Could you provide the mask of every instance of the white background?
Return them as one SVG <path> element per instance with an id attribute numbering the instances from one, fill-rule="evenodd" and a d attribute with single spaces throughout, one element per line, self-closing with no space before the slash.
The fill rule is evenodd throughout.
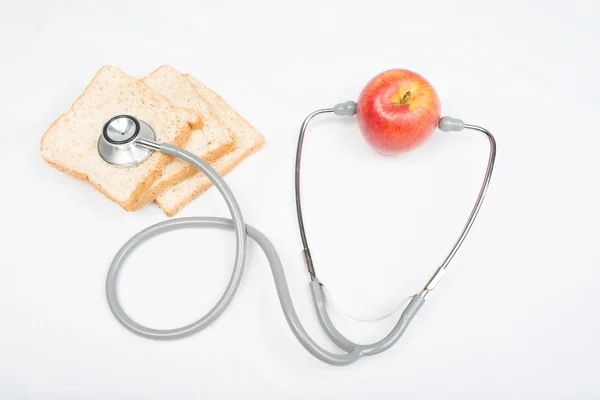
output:
<path id="1" fill-rule="evenodd" d="M 590 1 L 410 1 L 202 2 L 195 0 L 154 2 L 100 1 L 7 2 L 0 13 L 1 160 L 0 399 L 222 399 L 226 398 L 359 399 L 600 399 L 600 358 L 599 179 L 598 150 L 600 6 Z M 134 232 L 166 218 L 154 204 L 136 213 L 126 213 L 86 184 L 48 167 L 40 158 L 39 141 L 50 123 L 67 109 L 103 64 L 113 64 L 139 78 L 165 63 L 192 74 L 216 91 L 266 136 L 266 146 L 227 177 L 248 222 L 266 233 L 280 252 L 298 312 L 308 331 L 328 349 L 335 350 L 321 332 L 312 308 L 296 222 L 293 192 L 293 163 L 299 125 L 308 112 L 356 97 L 370 77 L 388 68 L 409 68 L 431 80 L 441 98 L 443 113 L 489 128 L 498 139 L 497 166 L 479 218 L 443 280 L 399 343 L 388 352 L 339 369 L 314 360 L 295 340 L 282 315 L 266 259 L 253 243 L 243 283 L 234 302 L 214 325 L 187 339 L 171 342 L 148 341 L 128 332 L 112 317 L 104 298 L 105 273 L 115 252 Z M 305 218 L 317 271 L 337 302 L 348 314 L 378 316 L 419 290 L 452 245 L 471 209 L 483 176 L 487 154 L 487 141 L 477 133 L 437 133 L 420 149 L 398 158 L 382 157 L 366 146 L 353 119 L 318 118 L 307 135 L 303 176 Z M 180 326 L 209 310 L 226 284 L 232 261 L 232 234 L 186 231 L 155 239 L 134 255 L 122 275 L 121 293 L 126 310 L 139 322 L 162 328 Z M 395 324 L 395 318 L 367 325 L 335 316 L 336 325 L 352 339 L 363 342 L 378 340 Z M 227 215 L 226 206 L 212 189 L 177 215 Z"/>

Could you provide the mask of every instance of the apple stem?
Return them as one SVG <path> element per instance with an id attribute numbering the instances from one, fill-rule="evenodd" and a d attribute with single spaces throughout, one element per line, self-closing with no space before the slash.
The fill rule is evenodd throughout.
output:
<path id="1" fill-rule="evenodd" d="M 407 97 L 411 96 L 411 92 L 409 91 L 407 91 L 404 95 L 400 102 L 400 104 L 406 104 Z"/>

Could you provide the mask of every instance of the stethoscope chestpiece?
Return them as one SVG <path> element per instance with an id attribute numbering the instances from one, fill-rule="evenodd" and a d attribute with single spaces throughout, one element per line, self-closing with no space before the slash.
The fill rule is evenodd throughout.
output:
<path id="1" fill-rule="evenodd" d="M 156 137 L 155 133 L 148 124 L 129 115 L 117 115 L 106 122 L 98 141 L 98 151 L 101 158 L 109 164 L 122 167 L 128 167 L 136 165 L 147 159 L 153 150 L 135 145 L 136 139 L 146 139 L 154 141 Z"/>

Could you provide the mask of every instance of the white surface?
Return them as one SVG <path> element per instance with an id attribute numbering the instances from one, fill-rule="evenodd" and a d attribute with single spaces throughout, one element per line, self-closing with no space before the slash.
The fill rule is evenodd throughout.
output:
<path id="1" fill-rule="evenodd" d="M 0 138 L 4 151 L 0 164 L 3 180 L 0 212 L 2 253 L 0 287 L 0 398 L 123 399 L 259 398 L 572 399 L 599 398 L 600 274 L 597 251 L 599 215 L 598 119 L 600 8 L 595 1 L 544 2 L 418 1 L 305 2 L 291 7 L 275 1 L 202 4 L 195 1 L 158 3 L 109 1 L 94 5 L 79 1 L 3 3 L 0 18 L 0 112 L 5 123 Z M 109 62 L 140 78 L 163 63 L 191 73 L 218 92 L 266 136 L 266 147 L 227 177 L 245 212 L 245 219 L 270 237 L 280 252 L 300 317 L 317 340 L 333 350 L 319 328 L 309 299 L 308 280 L 301 258 L 293 197 L 293 162 L 298 129 L 307 112 L 356 97 L 369 78 L 387 68 L 404 67 L 420 72 L 436 86 L 443 103 L 443 112 L 489 128 L 498 138 L 497 167 L 481 214 L 447 274 L 400 342 L 390 351 L 342 369 L 316 361 L 296 342 L 281 313 L 266 260 L 254 244 L 239 294 L 223 316 L 207 330 L 185 340 L 165 343 L 141 339 L 122 328 L 110 314 L 104 298 L 104 281 L 109 262 L 122 243 L 139 230 L 166 217 L 154 205 L 129 215 L 85 184 L 46 166 L 39 155 L 39 141 L 49 124 L 72 104 L 99 67 Z M 420 150 L 396 159 L 379 157 L 365 145 L 353 120 L 329 117 L 315 122 L 307 137 L 303 178 L 305 216 L 317 271 L 346 312 L 363 316 L 382 314 L 419 289 L 451 247 L 470 210 L 483 175 L 487 153 L 486 140 L 479 135 L 438 133 Z M 157 327 L 173 327 L 188 322 L 209 309 L 226 283 L 233 257 L 230 233 L 187 231 L 156 239 L 133 257 L 122 276 L 123 302 L 134 318 Z M 365 325 L 336 318 L 340 329 L 358 342 L 376 340 L 392 327 L 395 319 Z M 178 215 L 226 215 L 226 207 L 212 190 Z"/>

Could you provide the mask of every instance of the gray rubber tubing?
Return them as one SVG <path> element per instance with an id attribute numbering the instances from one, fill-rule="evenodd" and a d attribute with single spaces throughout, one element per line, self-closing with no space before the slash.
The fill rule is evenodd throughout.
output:
<path id="1" fill-rule="evenodd" d="M 346 351 L 355 350 L 359 350 L 361 356 L 371 356 L 385 351 L 391 347 L 399 340 L 418 311 L 425 301 L 425 299 L 419 295 L 414 296 L 406 307 L 397 323 L 387 336 L 375 343 L 364 345 L 354 343 L 342 335 L 335 327 L 326 311 L 325 300 L 322 286 L 317 281 L 311 281 L 310 285 L 314 306 L 320 323 L 327 335 L 337 346 Z"/>
<path id="2" fill-rule="evenodd" d="M 115 317 L 125 328 L 142 337 L 160 340 L 170 340 L 182 338 L 204 329 L 217 319 L 232 300 L 239 286 L 244 268 L 246 252 L 246 235 L 250 236 L 263 250 L 271 267 L 279 300 L 288 325 L 301 345 L 316 358 L 331 365 L 342 366 L 351 364 L 361 357 L 377 354 L 391 347 L 400 337 L 424 301 L 420 296 L 414 297 L 405 310 L 396 326 L 388 336 L 376 343 L 369 345 L 357 345 L 342 336 L 333 325 L 325 310 L 325 302 L 321 286 L 316 282 L 311 282 L 311 292 L 320 323 L 334 343 L 347 352 L 346 354 L 334 354 L 320 347 L 308 334 L 302 325 L 294 308 L 281 262 L 275 248 L 265 235 L 251 226 L 244 224 L 241 211 L 233 194 L 221 176 L 208 164 L 193 154 L 183 149 L 167 144 L 161 144 L 159 150 L 163 153 L 177 157 L 195 166 L 210 179 L 222 195 L 228 206 L 232 219 L 212 217 L 191 217 L 170 219 L 151 226 L 141 231 L 128 240 L 117 253 L 110 266 L 106 282 L 106 296 L 111 311 Z M 206 315 L 194 322 L 181 328 L 162 330 L 146 327 L 131 319 L 124 311 L 120 304 L 117 291 L 118 275 L 124 263 L 133 250 L 152 237 L 173 230 L 204 227 L 234 230 L 236 239 L 236 255 L 232 274 L 224 293 L 215 305 Z"/>

